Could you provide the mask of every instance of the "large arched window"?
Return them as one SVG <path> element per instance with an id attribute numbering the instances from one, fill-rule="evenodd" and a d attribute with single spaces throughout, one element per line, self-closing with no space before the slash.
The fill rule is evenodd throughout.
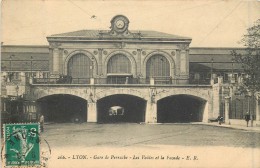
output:
<path id="1" fill-rule="evenodd" d="M 73 76 L 71 77 L 75 79 L 78 78 L 89 78 L 91 77 L 93 72 L 91 71 L 94 70 L 90 67 L 92 67 L 92 62 L 89 57 L 84 54 L 80 53 L 71 57 L 68 62 L 68 75 Z"/>
<path id="2" fill-rule="evenodd" d="M 120 54 L 117 54 L 113 56 L 109 59 L 107 66 L 107 73 L 110 74 L 131 74 L 131 64 L 129 59 L 124 55 Z"/>
<path id="3" fill-rule="evenodd" d="M 159 54 L 156 54 L 149 58 L 146 65 L 146 77 L 169 77 L 170 75 L 170 65 L 168 60 L 163 56 Z"/>

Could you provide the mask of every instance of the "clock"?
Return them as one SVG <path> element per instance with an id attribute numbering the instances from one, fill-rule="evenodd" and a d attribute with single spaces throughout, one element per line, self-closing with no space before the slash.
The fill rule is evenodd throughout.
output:
<path id="1" fill-rule="evenodd" d="M 122 20 L 121 19 L 117 20 L 115 24 L 116 24 L 116 27 L 120 29 L 124 28 L 125 24 L 126 23 Z"/>
<path id="2" fill-rule="evenodd" d="M 122 15 L 116 15 L 116 16 L 112 18 L 111 23 L 111 29 L 112 27 L 111 33 L 116 35 L 121 34 L 126 34 L 128 31 L 128 26 L 129 22 L 128 18 Z"/>

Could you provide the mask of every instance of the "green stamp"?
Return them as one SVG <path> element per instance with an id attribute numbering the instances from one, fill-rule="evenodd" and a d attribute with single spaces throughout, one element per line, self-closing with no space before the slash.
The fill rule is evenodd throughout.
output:
<path id="1" fill-rule="evenodd" d="M 40 143 L 39 134 L 39 124 L 37 123 L 31 123 L 27 124 L 6 124 L 4 125 L 5 147 L 5 152 L 6 166 L 25 166 L 40 165 L 40 148 L 39 141 Z"/>

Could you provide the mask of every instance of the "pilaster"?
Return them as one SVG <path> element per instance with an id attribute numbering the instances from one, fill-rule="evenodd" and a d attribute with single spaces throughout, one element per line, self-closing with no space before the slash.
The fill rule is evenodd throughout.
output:
<path id="1" fill-rule="evenodd" d="M 52 70 L 53 68 L 53 74 L 59 74 L 59 56 L 60 58 L 59 53 L 59 49 L 58 48 L 54 48 L 53 51 L 53 65 L 52 63 L 53 67 Z"/>
<path id="2" fill-rule="evenodd" d="M 137 67 L 137 75 L 136 73 L 137 76 L 141 74 L 142 72 L 142 66 L 141 55 L 142 49 L 137 49 L 138 54 L 137 57 L 137 64 L 138 62 Z"/>
<path id="3" fill-rule="evenodd" d="M 87 113 L 87 122 L 97 122 L 97 113 L 96 102 L 88 102 L 88 105 L 87 110 L 88 108 Z"/>
<path id="4" fill-rule="evenodd" d="M 102 69 L 102 61 L 103 53 L 102 55 L 103 50 L 104 49 L 100 48 L 98 50 L 99 53 L 98 58 L 98 68 L 97 66 L 98 69 L 97 70 L 99 75 L 102 75 L 103 74 Z"/>

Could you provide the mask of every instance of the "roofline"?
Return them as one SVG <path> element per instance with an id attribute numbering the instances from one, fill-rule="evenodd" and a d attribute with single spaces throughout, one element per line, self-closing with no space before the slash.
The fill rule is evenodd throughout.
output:
<path id="1" fill-rule="evenodd" d="M 190 49 L 205 49 L 203 50 L 208 49 L 242 49 L 240 50 L 244 49 L 243 50 L 247 48 L 245 47 L 190 47 Z"/>
<path id="2" fill-rule="evenodd" d="M 1 47 L 15 47 L 28 48 L 37 48 L 35 47 L 41 48 L 45 48 L 45 47 L 49 48 L 49 45 L 1 45 Z"/>
<path id="3" fill-rule="evenodd" d="M 111 39 L 99 38 L 101 39 L 95 38 L 91 38 L 77 37 L 73 36 L 73 38 L 78 38 L 76 39 L 69 39 L 72 37 L 47 37 L 47 41 L 50 42 L 57 42 L 55 41 L 64 42 L 68 41 L 87 42 L 106 42 L 138 42 L 136 43 L 145 42 L 161 42 L 174 43 L 178 42 L 191 43 L 192 39 L 178 39 L 160 38 L 141 38 L 139 39 L 135 38 L 131 38 L 123 39 L 125 38 L 119 39 L 117 38 L 113 39 L 109 38 Z M 57 38 L 62 38 L 60 39 L 55 39 Z"/>

